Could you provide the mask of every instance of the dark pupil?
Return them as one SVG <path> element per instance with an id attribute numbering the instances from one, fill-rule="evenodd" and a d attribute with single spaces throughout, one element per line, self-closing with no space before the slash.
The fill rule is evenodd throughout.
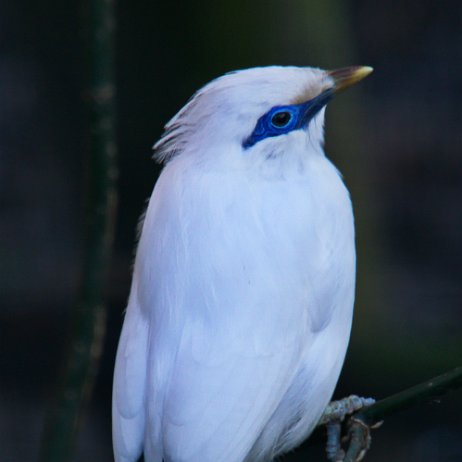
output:
<path id="1" fill-rule="evenodd" d="M 283 111 L 285 112 L 279 112 L 273 115 L 272 120 L 272 124 L 277 127 L 282 127 L 286 126 L 289 122 L 291 118 L 291 114 L 289 112 Z"/>

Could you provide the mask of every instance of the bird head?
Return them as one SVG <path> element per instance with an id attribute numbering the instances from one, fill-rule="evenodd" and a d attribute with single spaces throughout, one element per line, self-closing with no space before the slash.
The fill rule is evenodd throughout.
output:
<path id="1" fill-rule="evenodd" d="M 202 165 L 211 165 L 215 168 L 245 168 L 252 164 L 291 157 L 291 161 L 312 155 L 322 154 L 324 114 L 325 106 L 337 92 L 346 88 L 364 78 L 373 70 L 369 67 L 357 66 L 328 71 L 312 68 L 271 66 L 247 69 L 230 73 L 214 80 L 197 92 L 190 100 L 167 124 L 163 136 L 154 146 L 158 160 L 166 161 L 178 155 L 189 155 L 200 161 Z"/>

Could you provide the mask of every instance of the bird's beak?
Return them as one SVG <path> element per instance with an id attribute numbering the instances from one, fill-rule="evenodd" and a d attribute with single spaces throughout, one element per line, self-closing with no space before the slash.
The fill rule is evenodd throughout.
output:
<path id="1" fill-rule="evenodd" d="M 333 92 L 337 93 L 355 84 L 369 75 L 373 70 L 373 68 L 368 66 L 352 66 L 348 67 L 327 71 L 328 76 L 333 79 L 334 83 Z"/>

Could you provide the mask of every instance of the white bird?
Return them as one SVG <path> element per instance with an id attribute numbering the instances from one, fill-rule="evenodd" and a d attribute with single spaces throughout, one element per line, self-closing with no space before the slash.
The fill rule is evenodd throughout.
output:
<path id="1" fill-rule="evenodd" d="M 341 369 L 350 335 L 355 287 L 355 253 L 353 215 L 349 194 L 338 172 L 323 152 L 324 108 L 335 92 L 357 82 L 373 70 L 368 67 L 352 67 L 328 72 L 321 69 L 271 66 L 238 71 L 220 77 L 199 90 L 167 125 L 164 135 L 155 145 L 157 159 L 166 164 L 155 186 L 144 219 L 135 262 L 131 292 L 116 359 L 113 395 L 113 442 L 116 462 L 134 462 L 144 453 L 145 462 L 221 462 L 268 461 L 300 444 L 312 432 L 332 395 Z"/>

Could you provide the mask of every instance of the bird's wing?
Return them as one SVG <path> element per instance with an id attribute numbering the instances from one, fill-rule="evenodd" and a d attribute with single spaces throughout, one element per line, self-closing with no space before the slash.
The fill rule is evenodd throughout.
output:
<path id="1" fill-rule="evenodd" d="M 163 413 L 163 439 L 165 459 L 170 461 L 242 461 L 248 453 L 290 385 L 297 370 L 304 350 L 311 339 L 303 324 L 303 320 L 287 329 L 282 319 L 271 328 L 262 309 L 259 320 L 247 318 L 252 325 L 252 329 L 240 321 L 230 325 L 199 323 L 186 327 L 183 333 L 165 399 Z M 244 309 L 254 310 L 256 306 L 245 306 Z M 287 337 L 287 331 L 291 332 L 292 338 Z M 226 302 L 222 308 L 227 308 Z"/>
<path id="2" fill-rule="evenodd" d="M 132 287 L 132 292 L 128 306 L 118 349 L 115 367 L 113 389 L 113 401 L 112 408 L 114 453 L 116 462 L 132 462 L 138 459 L 142 452 L 143 447 L 145 419 L 146 367 L 148 343 L 148 325 L 142 313 L 136 300 L 136 292 Z"/>
<path id="3" fill-rule="evenodd" d="M 294 257 L 304 268 L 307 252 L 300 250 L 298 240 L 306 241 L 303 226 L 295 238 L 288 240 L 282 230 L 256 223 L 253 207 L 244 212 L 234 197 L 238 185 L 233 183 L 218 196 L 221 202 L 216 205 L 209 191 L 223 191 L 221 177 L 212 176 L 206 181 L 215 181 L 213 185 L 204 185 L 205 178 L 192 185 L 192 177 L 172 178 L 168 165 L 158 182 L 146 216 L 135 269 L 135 278 L 139 280 L 140 304 L 151 312 L 148 380 L 149 412 L 147 435 L 151 447 L 163 447 L 164 461 L 235 461 L 244 459 L 290 385 L 306 350 L 314 340 L 309 309 L 310 295 L 304 281 L 308 275 L 292 265 Z M 186 184 L 191 186 L 187 191 L 175 192 Z M 151 449 L 144 447 L 151 458 Z"/>

